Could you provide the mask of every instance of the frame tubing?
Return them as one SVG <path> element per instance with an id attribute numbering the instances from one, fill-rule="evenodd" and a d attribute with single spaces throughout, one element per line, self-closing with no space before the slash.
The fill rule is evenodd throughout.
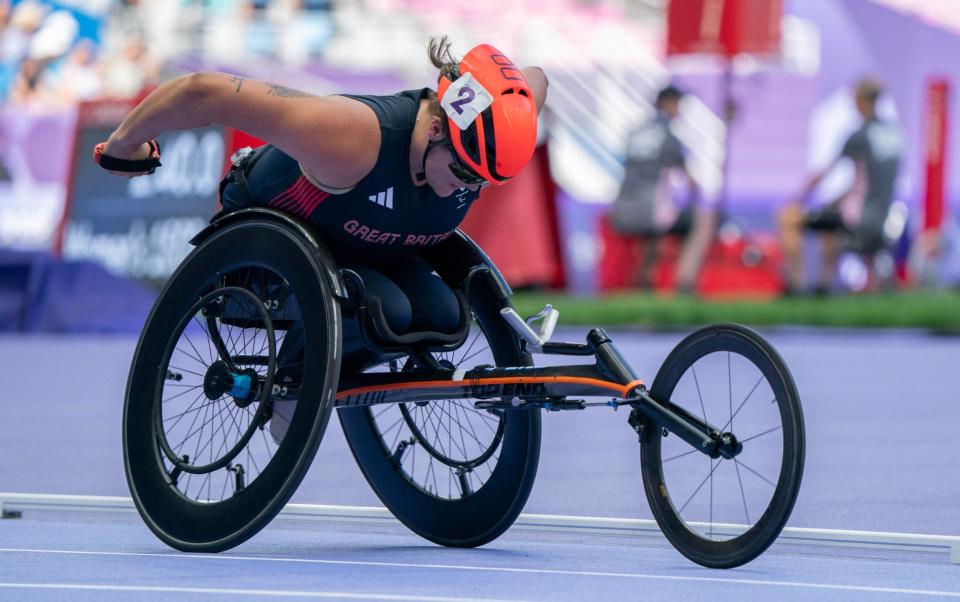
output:
<path id="1" fill-rule="evenodd" d="M 547 355 L 589 356 L 594 355 L 594 349 L 588 345 L 577 343 L 555 342 L 546 342 L 541 347 L 541 353 Z"/>
<path id="2" fill-rule="evenodd" d="M 592 329 L 587 336 L 588 345 L 593 349 L 596 356 L 598 369 L 623 385 L 638 380 L 629 364 L 618 351 L 610 338 L 603 329 Z"/>
<path id="3" fill-rule="evenodd" d="M 712 457 L 717 453 L 718 445 L 712 434 L 718 432 L 715 428 L 680 408 L 668 402 L 659 402 L 651 397 L 645 390 L 636 390 L 637 400 L 632 406 L 651 420 L 654 424 L 675 434 L 697 450 Z"/>
<path id="4" fill-rule="evenodd" d="M 646 416 L 658 426 L 675 434 L 698 450 L 713 457 L 717 452 L 718 444 L 714 437 L 719 431 L 711 425 L 685 410 L 667 401 L 660 402 L 649 396 L 644 387 L 636 387 L 633 392 L 637 397 L 637 401 L 631 405 Z M 632 368 L 619 352 L 606 332 L 601 329 L 592 329 L 587 336 L 588 345 L 595 350 L 598 369 L 622 383 L 629 383 L 636 379 Z"/>

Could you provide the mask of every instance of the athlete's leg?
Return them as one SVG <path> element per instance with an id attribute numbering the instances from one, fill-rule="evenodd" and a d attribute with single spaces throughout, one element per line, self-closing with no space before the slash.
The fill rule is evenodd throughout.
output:
<path id="1" fill-rule="evenodd" d="M 718 213 L 715 209 L 697 208 L 691 211 L 690 218 L 692 222 L 689 226 L 678 224 L 678 233 L 683 235 L 682 230 L 688 229 L 684 236 L 680 255 L 677 262 L 676 277 L 676 287 L 679 292 L 692 293 L 695 289 L 696 283 L 703 260 L 713 239 L 714 234 L 718 226 Z"/>
<path id="2" fill-rule="evenodd" d="M 658 257 L 659 237 L 652 235 L 646 235 L 636 238 L 634 247 L 635 255 L 633 281 L 633 285 L 642 289 L 648 289 L 652 287 L 652 279 L 653 268 Z"/>
<path id="3" fill-rule="evenodd" d="M 230 212 L 247 207 L 250 204 L 248 200 L 243 198 L 233 183 L 229 180 L 230 174 L 228 173 L 224 181 L 221 182 L 220 195 L 220 202 L 225 212 Z"/>
<path id="4" fill-rule="evenodd" d="M 788 290 L 798 291 L 802 288 L 803 276 L 802 256 L 803 244 L 803 231 L 805 219 L 803 208 L 798 203 L 791 203 L 780 210 L 777 215 L 777 224 L 781 247 L 784 258 L 784 278 Z"/>
<path id="5" fill-rule="evenodd" d="M 430 331 L 450 333 L 455 331 L 460 322 L 460 306 L 452 290 L 432 269 L 423 259 L 414 255 L 409 255 L 385 268 L 387 273 L 408 298 L 412 310 L 411 331 Z"/>
<path id="6" fill-rule="evenodd" d="M 405 334 L 411 330 L 412 312 L 411 303 L 404 291 L 400 288 L 394 280 L 383 273 L 379 267 L 375 269 L 367 265 L 346 265 L 345 267 L 353 270 L 359 274 L 363 281 L 367 298 L 377 297 L 380 301 L 384 316 L 391 330 L 397 334 Z"/>
<path id="7" fill-rule="evenodd" d="M 864 218 L 850 231 L 846 244 L 846 249 L 859 255 L 867 268 L 869 276 L 866 291 L 871 292 L 878 290 L 882 287 L 890 287 L 893 283 L 894 267 L 892 258 L 887 249 L 888 244 L 883 231 L 883 220 Z"/>
<path id="8" fill-rule="evenodd" d="M 818 283 L 814 290 L 817 294 L 826 294 L 832 287 L 835 279 L 838 259 L 842 248 L 843 238 L 849 232 L 844 222 L 837 201 L 806 215 L 805 227 L 820 234 L 821 246 L 821 265 L 818 276 Z"/>
<path id="9" fill-rule="evenodd" d="M 818 284 L 815 290 L 819 293 L 826 293 L 832 288 L 836 274 L 837 264 L 841 249 L 841 232 L 837 231 L 824 231 L 820 233 L 821 239 L 821 265 L 818 277 Z"/>

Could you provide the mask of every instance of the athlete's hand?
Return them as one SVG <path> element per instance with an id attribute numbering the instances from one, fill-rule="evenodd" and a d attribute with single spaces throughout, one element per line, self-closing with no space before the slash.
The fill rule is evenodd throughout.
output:
<path id="1" fill-rule="evenodd" d="M 111 137 L 108 141 L 98 144 L 94 149 L 94 160 L 110 173 L 116 175 L 130 178 L 153 173 L 155 167 L 159 165 L 159 148 L 154 140 L 131 147 L 122 143 Z M 126 171 L 111 169 L 103 164 L 104 157 L 109 164 L 109 159 L 114 159 L 126 161 L 147 161 L 152 159 L 156 161 L 154 166 L 148 167 L 140 171 Z"/>

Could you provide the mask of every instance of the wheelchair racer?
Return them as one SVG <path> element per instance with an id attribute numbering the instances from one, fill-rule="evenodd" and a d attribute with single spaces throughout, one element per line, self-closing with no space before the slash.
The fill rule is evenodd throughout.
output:
<path id="1" fill-rule="evenodd" d="M 440 70 L 437 91 L 426 88 L 382 96 L 335 95 L 315 96 L 290 88 L 229 74 L 206 72 L 187 74 L 160 86 L 140 103 L 93 153 L 102 168 L 126 177 L 148 174 L 159 164 L 160 152 L 154 138 L 166 131 L 193 128 L 215 123 L 249 132 L 269 143 L 239 158 L 221 185 L 221 202 L 226 212 L 252 206 L 266 206 L 295 215 L 315 227 L 341 265 L 360 273 L 368 296 L 379 297 L 389 327 L 397 334 L 422 331 L 453 333 L 461 317 L 456 295 L 415 252 L 451 236 L 485 185 L 503 185 L 518 173 L 532 156 L 537 139 L 537 116 L 544 103 L 549 82 L 539 67 L 520 68 L 487 43 L 473 48 L 459 62 L 454 59 L 447 36 L 429 40 L 430 62 Z"/>

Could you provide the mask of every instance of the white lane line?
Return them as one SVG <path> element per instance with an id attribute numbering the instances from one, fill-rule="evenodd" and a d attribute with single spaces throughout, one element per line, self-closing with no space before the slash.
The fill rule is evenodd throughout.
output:
<path id="1" fill-rule="evenodd" d="M 720 583 L 746 585 L 868 592 L 960 598 L 960 591 L 925 590 L 919 589 L 788 581 L 711 577 L 682 576 L 650 574 L 505 567 L 363 561 L 312 559 L 177 553 L 145 553 L 67 550 L 0 548 L 0 553 L 26 553 L 72 555 L 183 558 L 206 560 L 293 563 L 328 565 L 382 567 L 506 573 L 618 578 L 684 582 Z"/>
<path id="2" fill-rule="evenodd" d="M 329 592 L 319 591 L 230 589 L 214 588 L 176 587 L 154 586 L 121 586 L 86 584 L 20 583 L 0 583 L 0 589 L 41 589 L 128 592 L 179 593 L 222 595 L 233 595 L 263 597 L 280 597 L 379 600 L 387 601 L 464 602 L 527 602 L 522 600 L 506 599 L 450 597 L 399 595 L 368 593 Z"/>
<path id="3" fill-rule="evenodd" d="M 947 554 L 952 564 L 960 564 L 960 536 L 785 527 L 780 533 L 777 543 L 838 547 L 922 551 Z M 597 534 L 612 533 L 662 537 L 661 530 L 654 520 L 647 519 L 521 514 L 511 529 L 526 529 Z M 133 500 L 128 497 L 32 494 L 0 492 L 0 510 L 87 511 L 111 511 L 136 512 Z M 385 507 L 337 506 L 293 503 L 285 506 L 280 513 L 281 517 L 301 520 L 328 521 L 401 526 Z M 713 524 L 710 528 L 725 535 L 739 535 L 746 530 L 746 526 Z M 689 523 L 691 528 L 705 532 L 708 527 L 705 523 Z"/>

